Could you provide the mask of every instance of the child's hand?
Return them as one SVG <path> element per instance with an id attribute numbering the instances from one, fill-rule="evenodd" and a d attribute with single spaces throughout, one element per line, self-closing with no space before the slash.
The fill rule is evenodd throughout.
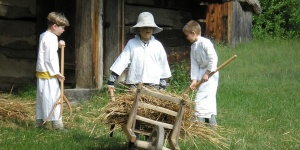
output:
<path id="1" fill-rule="evenodd" d="M 204 82 L 208 81 L 209 77 L 209 75 L 205 74 L 204 74 L 202 78 L 203 83 Z"/>
<path id="2" fill-rule="evenodd" d="M 112 92 L 116 91 L 115 90 L 115 87 L 113 86 L 108 85 L 107 90 L 109 93 Z"/>
<path id="3" fill-rule="evenodd" d="M 58 44 L 59 48 L 62 48 L 62 46 L 65 46 L 65 42 L 66 41 L 60 40 Z"/>
<path id="4" fill-rule="evenodd" d="M 204 82 L 208 81 L 210 72 L 209 70 L 206 70 L 205 74 L 203 75 L 202 80 Z"/>
<path id="5" fill-rule="evenodd" d="M 65 76 L 63 76 L 63 75 L 59 73 L 59 74 L 56 75 L 56 77 L 60 80 L 58 81 L 62 81 L 65 80 Z"/>
<path id="6" fill-rule="evenodd" d="M 196 86 L 197 80 L 193 80 L 191 84 L 190 83 L 190 88 L 191 90 L 195 90 L 196 88 Z"/>

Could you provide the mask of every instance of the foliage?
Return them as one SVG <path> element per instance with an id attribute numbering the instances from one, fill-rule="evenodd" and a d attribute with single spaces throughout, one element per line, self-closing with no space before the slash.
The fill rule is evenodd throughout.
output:
<path id="1" fill-rule="evenodd" d="M 18 95 L 23 99 L 31 99 L 35 100 L 36 96 L 36 86 L 32 84 L 29 84 L 27 85 L 21 89 L 17 91 L 17 95 Z"/>
<path id="2" fill-rule="evenodd" d="M 172 78 L 171 76 L 170 81 L 170 85 L 167 89 L 168 91 L 180 94 L 183 90 L 189 86 L 190 82 L 190 74 L 189 69 L 188 69 L 190 65 L 188 64 L 187 60 L 182 60 L 182 61 L 174 63 L 171 67 Z"/>
<path id="3" fill-rule="evenodd" d="M 299 29 L 300 25 L 300 13 L 299 9 L 300 5 L 299 0 L 284 0 L 286 1 L 278 0 L 260 0 L 260 2 L 262 10 L 261 14 L 257 16 L 254 16 L 253 25 L 253 33 L 254 37 L 263 38 L 270 37 L 275 38 L 273 37 L 290 38 L 298 38 L 300 37 L 300 33 Z"/>

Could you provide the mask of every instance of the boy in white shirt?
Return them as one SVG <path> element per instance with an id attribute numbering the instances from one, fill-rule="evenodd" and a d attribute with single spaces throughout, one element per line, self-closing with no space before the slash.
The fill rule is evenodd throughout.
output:
<path id="1" fill-rule="evenodd" d="M 36 67 L 37 87 L 36 110 L 36 123 L 37 127 L 42 128 L 45 126 L 44 121 L 48 117 L 51 112 L 56 101 L 60 95 L 60 91 L 59 80 L 65 80 L 65 77 L 60 73 L 59 66 L 59 60 L 57 50 L 63 46 L 65 46 L 65 42 L 61 40 L 59 42 L 57 36 L 60 36 L 65 30 L 64 28 L 70 24 L 63 14 L 55 12 L 50 12 L 47 17 L 47 21 L 48 27 L 46 31 L 40 35 L 39 42 L 39 48 L 37 62 Z M 62 118 L 59 118 L 60 112 L 60 105 L 57 105 L 55 110 L 53 114 L 49 119 L 52 123 L 52 127 L 55 129 L 63 129 L 63 125 Z"/>
<path id="2" fill-rule="evenodd" d="M 190 85 L 191 91 L 196 89 L 195 84 L 196 86 L 197 80 L 201 80 L 205 81 L 198 87 L 195 99 L 195 114 L 199 121 L 208 123 L 212 126 L 216 126 L 217 124 L 215 116 L 217 115 L 216 97 L 217 87 L 218 87 L 219 73 L 217 72 L 213 74 L 209 79 L 210 72 L 215 71 L 217 68 L 218 57 L 213 45 L 211 41 L 201 36 L 201 27 L 196 21 L 192 20 L 187 23 L 183 28 L 183 32 L 188 40 L 192 43 L 191 48 L 191 78 L 192 82 Z"/>

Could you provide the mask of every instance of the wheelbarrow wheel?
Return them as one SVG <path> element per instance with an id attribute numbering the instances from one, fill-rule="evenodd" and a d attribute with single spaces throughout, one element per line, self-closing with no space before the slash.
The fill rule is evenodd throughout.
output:
<path id="1" fill-rule="evenodd" d="M 164 128 L 162 126 L 158 126 L 158 124 L 153 130 L 149 137 L 148 142 L 152 143 L 151 144 L 151 150 L 162 150 L 162 149 L 164 142 Z"/>

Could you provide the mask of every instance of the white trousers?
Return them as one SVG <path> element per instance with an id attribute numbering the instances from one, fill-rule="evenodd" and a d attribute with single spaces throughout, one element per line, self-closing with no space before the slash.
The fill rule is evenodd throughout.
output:
<path id="1" fill-rule="evenodd" d="M 203 83 L 198 87 L 195 99 L 195 116 L 205 118 L 211 118 L 211 115 L 217 115 L 217 111 L 216 96 L 218 84 L 219 76 L 219 72 L 217 72 L 212 76 L 210 77 L 208 81 Z M 207 69 L 200 69 L 199 76 L 200 80 Z"/>
<path id="2" fill-rule="evenodd" d="M 60 94 L 60 90 L 59 83 L 57 79 L 58 78 L 42 79 L 38 78 L 37 81 L 37 86 L 36 105 L 36 119 L 41 119 L 45 120 L 49 115 L 50 114 L 55 103 L 58 98 L 59 98 Z M 61 118 L 63 117 L 59 118 L 60 112 L 60 105 L 57 105 L 53 114 L 50 118 L 49 121 L 55 121 L 63 119 Z"/>

